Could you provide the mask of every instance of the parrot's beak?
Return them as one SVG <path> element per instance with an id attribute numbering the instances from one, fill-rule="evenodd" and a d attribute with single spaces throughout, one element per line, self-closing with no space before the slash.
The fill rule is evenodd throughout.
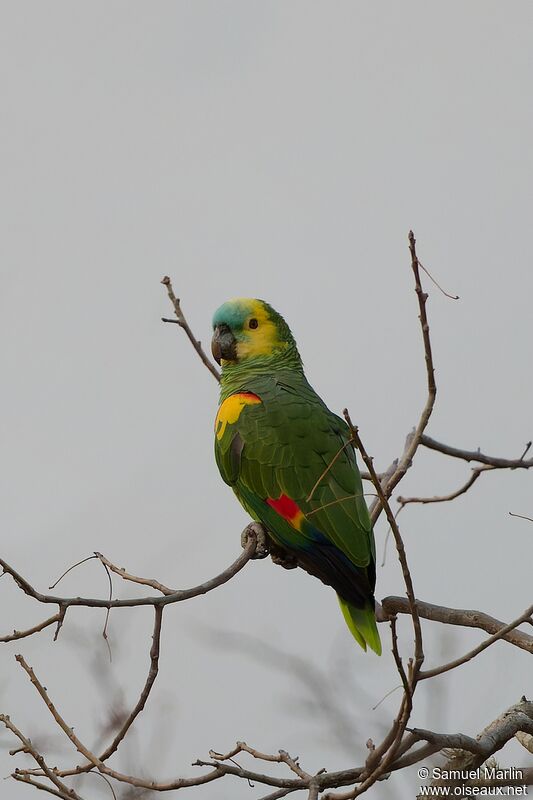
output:
<path id="1" fill-rule="evenodd" d="M 212 340 L 211 346 L 212 354 L 216 362 L 220 365 L 221 360 L 230 361 L 235 361 L 237 357 L 236 348 L 236 341 L 229 327 L 225 324 L 216 326 Z"/>

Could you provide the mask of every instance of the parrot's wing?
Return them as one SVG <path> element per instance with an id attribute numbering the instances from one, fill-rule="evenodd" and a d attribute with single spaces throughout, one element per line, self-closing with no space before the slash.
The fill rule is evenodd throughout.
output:
<path id="1" fill-rule="evenodd" d="M 299 565 L 337 591 L 342 611 L 349 628 L 364 650 L 368 644 L 377 654 L 382 652 L 374 614 L 375 552 L 372 529 L 348 428 L 342 419 L 331 413 L 309 386 L 297 387 L 271 379 L 254 385 L 227 398 L 220 407 L 216 423 L 215 455 L 222 477 L 235 491 L 242 504 L 253 518 L 262 522 L 279 545 L 296 553 Z"/>
<path id="2" fill-rule="evenodd" d="M 215 449 L 218 466 L 225 481 L 233 486 L 244 505 L 250 510 L 251 497 L 276 510 L 276 501 L 287 497 L 294 505 L 293 514 L 300 513 L 308 524 L 299 531 L 293 529 L 287 547 L 302 546 L 302 536 L 315 540 L 320 537 L 329 541 L 342 551 L 354 565 L 374 570 L 373 534 L 348 429 L 343 420 L 331 413 L 309 386 L 297 387 L 271 379 L 268 385 L 259 385 L 252 391 L 233 395 L 222 404 L 219 416 Z M 238 415 L 235 410 L 236 397 L 258 398 L 255 402 L 243 402 Z M 277 514 L 290 523 L 287 510 L 278 505 Z M 273 523 L 262 519 L 271 529 Z M 254 516 L 261 516 L 255 507 Z M 369 575 L 372 586 L 375 577 Z"/>

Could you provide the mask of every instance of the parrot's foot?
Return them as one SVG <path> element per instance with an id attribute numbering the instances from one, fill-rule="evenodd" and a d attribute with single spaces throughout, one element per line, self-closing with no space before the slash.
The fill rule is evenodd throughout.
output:
<path id="1" fill-rule="evenodd" d="M 256 549 L 252 559 L 262 559 L 268 557 L 270 550 L 270 540 L 266 530 L 262 524 L 258 522 L 252 522 L 241 532 L 241 546 L 245 549 L 251 536 L 256 539 Z"/>
<path id="2" fill-rule="evenodd" d="M 392 618 L 382 605 L 376 600 L 375 603 L 375 612 L 376 622 L 386 622 Z"/>
<path id="3" fill-rule="evenodd" d="M 291 554 L 282 548 L 271 542 L 270 545 L 270 554 L 272 562 L 277 565 L 281 566 L 286 569 L 293 569 L 298 567 L 298 561 L 295 555 Z"/>

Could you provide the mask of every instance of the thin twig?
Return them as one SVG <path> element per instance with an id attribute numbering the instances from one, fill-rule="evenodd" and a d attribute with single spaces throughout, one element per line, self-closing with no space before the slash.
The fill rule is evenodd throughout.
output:
<path id="1" fill-rule="evenodd" d="M 392 615 L 389 620 L 391 629 L 392 651 L 396 666 L 401 679 L 405 694 L 412 697 L 412 689 L 410 685 L 399 653 L 396 626 L 397 619 L 396 615 Z"/>
<path id="2" fill-rule="evenodd" d="M 0 643 L 13 641 L 27 637 L 32 635 L 59 621 L 61 617 L 61 612 L 59 612 L 31 628 L 21 631 L 14 630 L 13 634 L 7 635 L 3 637 L 0 637 Z"/>
<path id="3" fill-rule="evenodd" d="M 403 684 L 399 684 L 394 687 L 385 693 L 381 699 L 373 706 L 372 707 L 372 711 L 373 711 L 377 710 L 386 699 L 399 689 L 401 689 Z"/>
<path id="4" fill-rule="evenodd" d="M 381 563 L 381 567 L 385 567 L 387 552 L 388 544 L 392 530 L 389 524 L 386 534 L 383 545 L 383 554 Z M 396 521 L 403 508 L 401 505 L 397 510 L 395 514 L 395 519 Z"/>
<path id="5" fill-rule="evenodd" d="M 201 584 L 190 589 L 178 590 L 169 595 L 161 596 L 109 600 L 109 599 L 78 597 L 61 597 L 38 592 L 29 582 L 4 560 L 0 558 L 0 565 L 6 573 L 10 575 L 25 594 L 44 604 L 56 604 L 65 608 L 73 606 L 104 608 L 124 608 L 149 605 L 154 606 L 162 606 L 187 600 L 197 596 L 205 594 L 222 585 L 232 578 L 245 566 L 255 553 L 256 541 L 254 537 L 250 536 L 246 545 L 239 557 L 227 568 L 223 572 Z"/>
<path id="6" fill-rule="evenodd" d="M 424 659 L 421 625 L 419 620 L 413 586 L 402 537 L 387 497 L 374 469 L 373 460 L 366 451 L 359 435 L 358 429 L 353 425 L 348 410 L 344 408 L 344 417 L 350 429 L 352 438 L 372 478 L 376 491 L 393 533 L 404 580 L 413 626 L 415 643 L 414 660 L 409 662 L 409 676 L 404 686 L 403 698 L 397 715 L 388 734 L 377 748 L 373 750 L 367 759 L 364 777 L 361 783 L 353 792 L 354 798 L 368 790 L 386 771 L 395 758 L 412 711 L 412 699 L 417 684 L 419 671 Z M 403 682 L 405 675 L 398 655 L 397 665 Z M 393 641 L 393 652 L 395 646 Z"/>
<path id="7" fill-rule="evenodd" d="M 425 504 L 438 503 L 451 501 L 466 493 L 477 480 L 483 472 L 495 470 L 497 468 L 489 464 L 481 467 L 473 469 L 471 476 L 468 481 L 457 490 L 447 495 L 427 497 L 409 497 L 397 496 L 397 501 L 402 507 L 408 504 L 414 503 Z"/>
<path id="8" fill-rule="evenodd" d="M 487 639 L 461 657 L 433 669 L 419 672 L 419 680 L 428 679 L 453 669 L 469 661 L 486 649 L 495 642 L 502 638 L 521 624 L 527 621 L 531 623 L 531 616 L 533 613 L 533 605 L 527 609 L 515 620 L 502 628 Z"/>
<path id="9" fill-rule="evenodd" d="M 104 775 L 99 772 L 92 770 L 87 774 L 93 775 L 103 780 L 107 785 L 111 792 L 113 799 L 118 800 L 112 784 L 110 780 Z"/>
<path id="10" fill-rule="evenodd" d="M 343 451 L 352 444 L 352 440 L 350 439 L 340 447 L 326 467 L 315 483 L 306 499 L 306 503 L 310 502 L 316 490 L 323 478 L 327 475 L 329 471 L 335 463 Z"/>
<path id="11" fill-rule="evenodd" d="M 225 775 L 234 775 L 253 782 L 263 783 L 277 788 L 308 788 L 309 781 L 299 777 L 292 779 L 284 779 L 244 769 L 240 767 L 222 763 L 216 761 L 210 762 L 198 760 L 194 762 L 194 766 L 212 766 L 212 770 L 195 778 L 180 778 L 167 782 L 157 782 L 122 773 L 109 767 L 99 758 L 86 747 L 63 718 L 50 698 L 45 688 L 37 677 L 34 670 L 29 666 L 21 654 L 14 657 L 26 673 L 56 722 L 79 752 L 103 774 L 118 781 L 135 787 L 164 792 L 185 787 L 202 785 L 218 779 Z M 6 721 L 1 714 L 0 721 Z"/>
<path id="12" fill-rule="evenodd" d="M 152 644 L 150 652 L 150 667 L 146 681 L 138 701 L 136 705 L 127 718 L 119 732 L 116 735 L 113 741 L 100 756 L 101 761 L 107 760 L 118 748 L 136 718 L 143 710 L 155 681 L 158 674 L 160 650 L 161 631 L 163 612 L 163 607 L 154 607 L 154 627 L 152 635 Z"/>
<path id="13" fill-rule="evenodd" d="M 533 518 L 526 516 L 518 514 L 512 512 L 508 512 L 510 517 L 520 518 L 528 521 L 533 522 Z"/>
<path id="14" fill-rule="evenodd" d="M 30 740 L 15 726 L 7 715 L 0 714 L 0 722 L 16 736 L 23 745 L 23 751 L 31 755 L 34 760 L 38 765 L 43 774 L 54 784 L 61 793 L 59 796 L 73 800 L 84 800 L 76 792 L 65 784 L 63 782 L 47 764 L 42 754 L 37 751 Z M 18 769 L 15 774 L 20 772 Z"/>
<path id="15" fill-rule="evenodd" d="M 95 556 L 99 558 L 101 562 L 109 568 L 113 572 L 125 580 L 139 584 L 149 586 L 157 591 L 159 591 L 164 595 L 172 595 L 177 591 L 168 587 L 156 580 L 137 576 L 126 572 L 125 568 L 117 566 L 102 554 L 95 551 Z"/>
<path id="16" fill-rule="evenodd" d="M 294 792 L 299 790 L 298 789 L 290 788 L 288 789 L 280 789 L 274 792 L 259 798 L 259 800 L 279 800 Z"/>
<path id="17" fill-rule="evenodd" d="M 450 299 L 455 300 L 460 299 L 458 295 L 453 295 L 445 291 L 436 280 L 429 271 L 422 264 L 419 259 L 418 261 L 419 266 L 441 292 L 445 296 Z"/>
<path id="18" fill-rule="evenodd" d="M 155 615 L 150 654 L 150 666 L 147 678 L 139 699 L 110 744 L 99 757 L 99 761 L 104 762 L 114 754 L 125 737 L 135 720 L 145 707 L 158 673 L 163 607 L 157 605 L 154 609 Z M 56 771 L 61 778 L 86 773 L 93 769 L 94 765 L 92 761 L 86 764 L 67 770 Z"/>
<path id="19" fill-rule="evenodd" d="M 358 430 L 352 423 L 348 410 L 344 409 L 344 416 L 350 428 L 353 440 L 373 478 L 373 483 L 383 508 L 385 512 L 394 537 L 404 580 L 411 615 L 413 622 L 415 641 L 415 671 L 419 670 L 424 658 L 422 643 L 422 635 L 413 586 L 402 537 L 396 520 L 384 491 L 378 479 L 373 466 L 373 459 L 368 455 L 359 435 Z"/>
<path id="20" fill-rule="evenodd" d="M 168 296 L 173 305 L 176 316 L 175 322 L 184 330 L 193 347 L 203 363 L 219 383 L 220 381 L 220 374 L 203 349 L 201 343 L 194 335 L 182 311 L 179 298 L 175 296 L 170 278 L 166 276 L 160 281 L 166 287 Z M 163 322 L 171 321 L 162 317 Z"/>
<path id="21" fill-rule="evenodd" d="M 416 242 L 413 232 L 409 231 L 409 248 L 411 256 L 411 266 L 415 280 L 415 290 L 417 295 L 419 308 L 419 318 L 421 327 L 424 349 L 426 369 L 427 389 L 427 398 L 418 423 L 409 445 L 404 452 L 395 471 L 383 488 L 385 497 L 389 498 L 397 485 L 410 467 L 420 444 L 434 407 L 436 398 L 437 390 L 434 373 L 434 369 L 428 319 L 426 309 L 427 295 L 422 288 L 419 271 L 419 263 L 416 251 Z M 372 509 L 372 522 L 375 523 L 382 510 L 379 505 Z"/>
<path id="22" fill-rule="evenodd" d="M 56 628 L 53 639 L 54 643 L 58 639 L 59 633 L 63 625 L 65 617 L 67 610 L 67 606 L 61 603 L 59 605 L 58 619 Z"/>
<path id="23" fill-rule="evenodd" d="M 110 662 L 112 662 L 112 652 L 110 644 L 107 633 L 109 619 L 111 607 L 107 607 L 106 611 L 104 624 L 102 632 L 102 636 L 107 646 Z M 106 573 L 108 579 L 109 589 L 109 600 L 111 603 L 113 592 L 113 587 L 111 575 L 110 571 L 108 567 L 105 563 L 101 562 L 104 569 Z"/>
<path id="24" fill-rule="evenodd" d="M 59 577 L 55 582 L 48 587 L 49 590 L 54 589 L 65 576 L 70 572 L 79 566 L 86 562 L 95 558 L 95 555 L 91 555 L 91 556 L 84 558 L 67 568 Z"/>
<path id="25" fill-rule="evenodd" d="M 451 446 L 440 442 L 424 434 L 420 438 L 420 444 L 429 449 L 443 453 L 445 455 L 470 462 L 474 461 L 480 463 L 503 469 L 530 469 L 533 465 L 533 458 L 526 460 L 523 455 L 517 459 L 509 459 L 483 454 L 480 450 L 472 451 Z M 524 455 L 529 451 L 529 442 L 524 453 Z"/>
<path id="26" fill-rule="evenodd" d="M 70 792 L 70 790 L 66 793 L 57 789 L 55 789 L 51 786 L 36 780 L 26 773 L 23 773 L 19 771 L 15 771 L 10 777 L 19 782 L 30 785 L 39 790 L 43 791 L 61 799 L 62 800 L 73 800 L 73 796 Z"/>
<path id="27" fill-rule="evenodd" d="M 306 517 L 309 517 L 327 508 L 347 501 L 352 500 L 358 497 L 377 497 L 376 493 L 366 492 L 368 493 L 356 493 L 344 496 L 336 499 L 311 510 L 311 511 L 306 512 Z"/>
<path id="28" fill-rule="evenodd" d="M 298 758 L 293 758 L 284 750 L 279 750 L 277 754 L 267 754 L 257 750 L 256 748 L 251 747 L 244 742 L 240 741 L 236 745 L 229 753 L 221 754 L 211 750 L 209 752 L 210 757 L 217 761 L 225 761 L 230 759 L 242 752 L 248 753 L 257 759 L 269 762 L 280 763 L 285 763 L 289 768 L 293 772 L 299 777 L 306 780 L 310 779 L 311 775 L 303 770 L 298 763 Z"/>

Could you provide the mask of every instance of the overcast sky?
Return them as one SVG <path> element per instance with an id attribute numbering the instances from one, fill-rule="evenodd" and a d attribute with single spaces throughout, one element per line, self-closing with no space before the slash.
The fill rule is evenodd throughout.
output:
<path id="1" fill-rule="evenodd" d="M 408 228 L 415 229 L 421 261 L 459 301 L 448 300 L 429 284 L 428 308 L 439 393 L 428 433 L 456 446 L 517 458 L 533 435 L 531 363 L 533 128 L 531 2 L 253 2 L 242 0 L 179 2 L 1 2 L 0 6 L 0 251 L 2 556 L 43 591 L 67 566 L 98 549 L 120 565 L 180 588 L 216 574 L 237 556 L 246 515 L 219 477 L 211 451 L 218 387 L 177 328 L 159 322 L 172 312 L 159 279 L 169 273 L 195 333 L 208 343 L 213 310 L 233 295 L 263 297 L 285 315 L 299 343 L 309 380 L 335 412 L 347 405 L 380 469 L 398 456 L 425 400 L 425 369 L 407 248 Z M 190 761 L 243 739 L 264 751 L 294 751 L 308 771 L 360 765 L 368 737 L 378 741 L 398 708 L 399 691 L 371 709 L 398 681 L 385 628 L 383 658 L 361 653 L 345 627 L 332 591 L 308 576 L 259 561 L 216 592 L 166 610 L 160 673 L 150 703 L 113 763 L 119 768 L 163 779 L 195 773 Z M 532 525 L 509 517 L 508 511 L 533 515 L 531 474 L 505 472 L 483 475 L 470 493 L 449 505 L 408 508 L 399 516 L 418 598 L 439 604 L 475 608 L 509 621 L 531 603 Z M 12 656 L 22 651 L 81 740 L 93 745 L 120 686 L 128 707 L 135 702 L 147 673 L 151 610 L 117 610 L 110 615 L 111 665 L 101 633 L 101 612 L 72 609 L 55 645 L 50 630 L 0 650 L 0 707 L 62 766 L 78 763 Z M 532 688 L 529 655 L 500 642 L 475 661 L 420 687 L 413 724 L 474 734 Z M 458 488 L 469 476 L 469 466 L 422 450 L 401 487 L 402 494 L 442 494 Z M 33 625 L 48 614 L 4 578 L 0 584 L 0 633 Z M 483 635 L 425 623 L 427 663 L 433 666 L 472 647 Z M 106 574 L 90 561 L 59 584 L 64 594 L 107 594 Z M 206 800 L 259 798 L 262 790 L 226 781 L 181 793 Z M 377 598 L 404 591 L 392 548 L 378 573 Z M 415 796 L 418 778 L 395 776 L 373 793 L 377 797 Z M 29 762 L 6 754 L 13 740 L 1 731 L 0 775 Z M 89 777 L 82 794 L 91 800 L 110 795 L 102 781 Z M 526 763 L 519 746 L 502 754 L 502 763 Z M 405 657 L 411 649 L 411 628 L 404 620 L 400 644 Z M 380 520 L 375 533 L 380 559 L 387 525 Z M 10 797 L 30 797 L 29 788 L 6 784 Z M 115 595 L 131 596 L 137 589 L 115 580 Z"/>

